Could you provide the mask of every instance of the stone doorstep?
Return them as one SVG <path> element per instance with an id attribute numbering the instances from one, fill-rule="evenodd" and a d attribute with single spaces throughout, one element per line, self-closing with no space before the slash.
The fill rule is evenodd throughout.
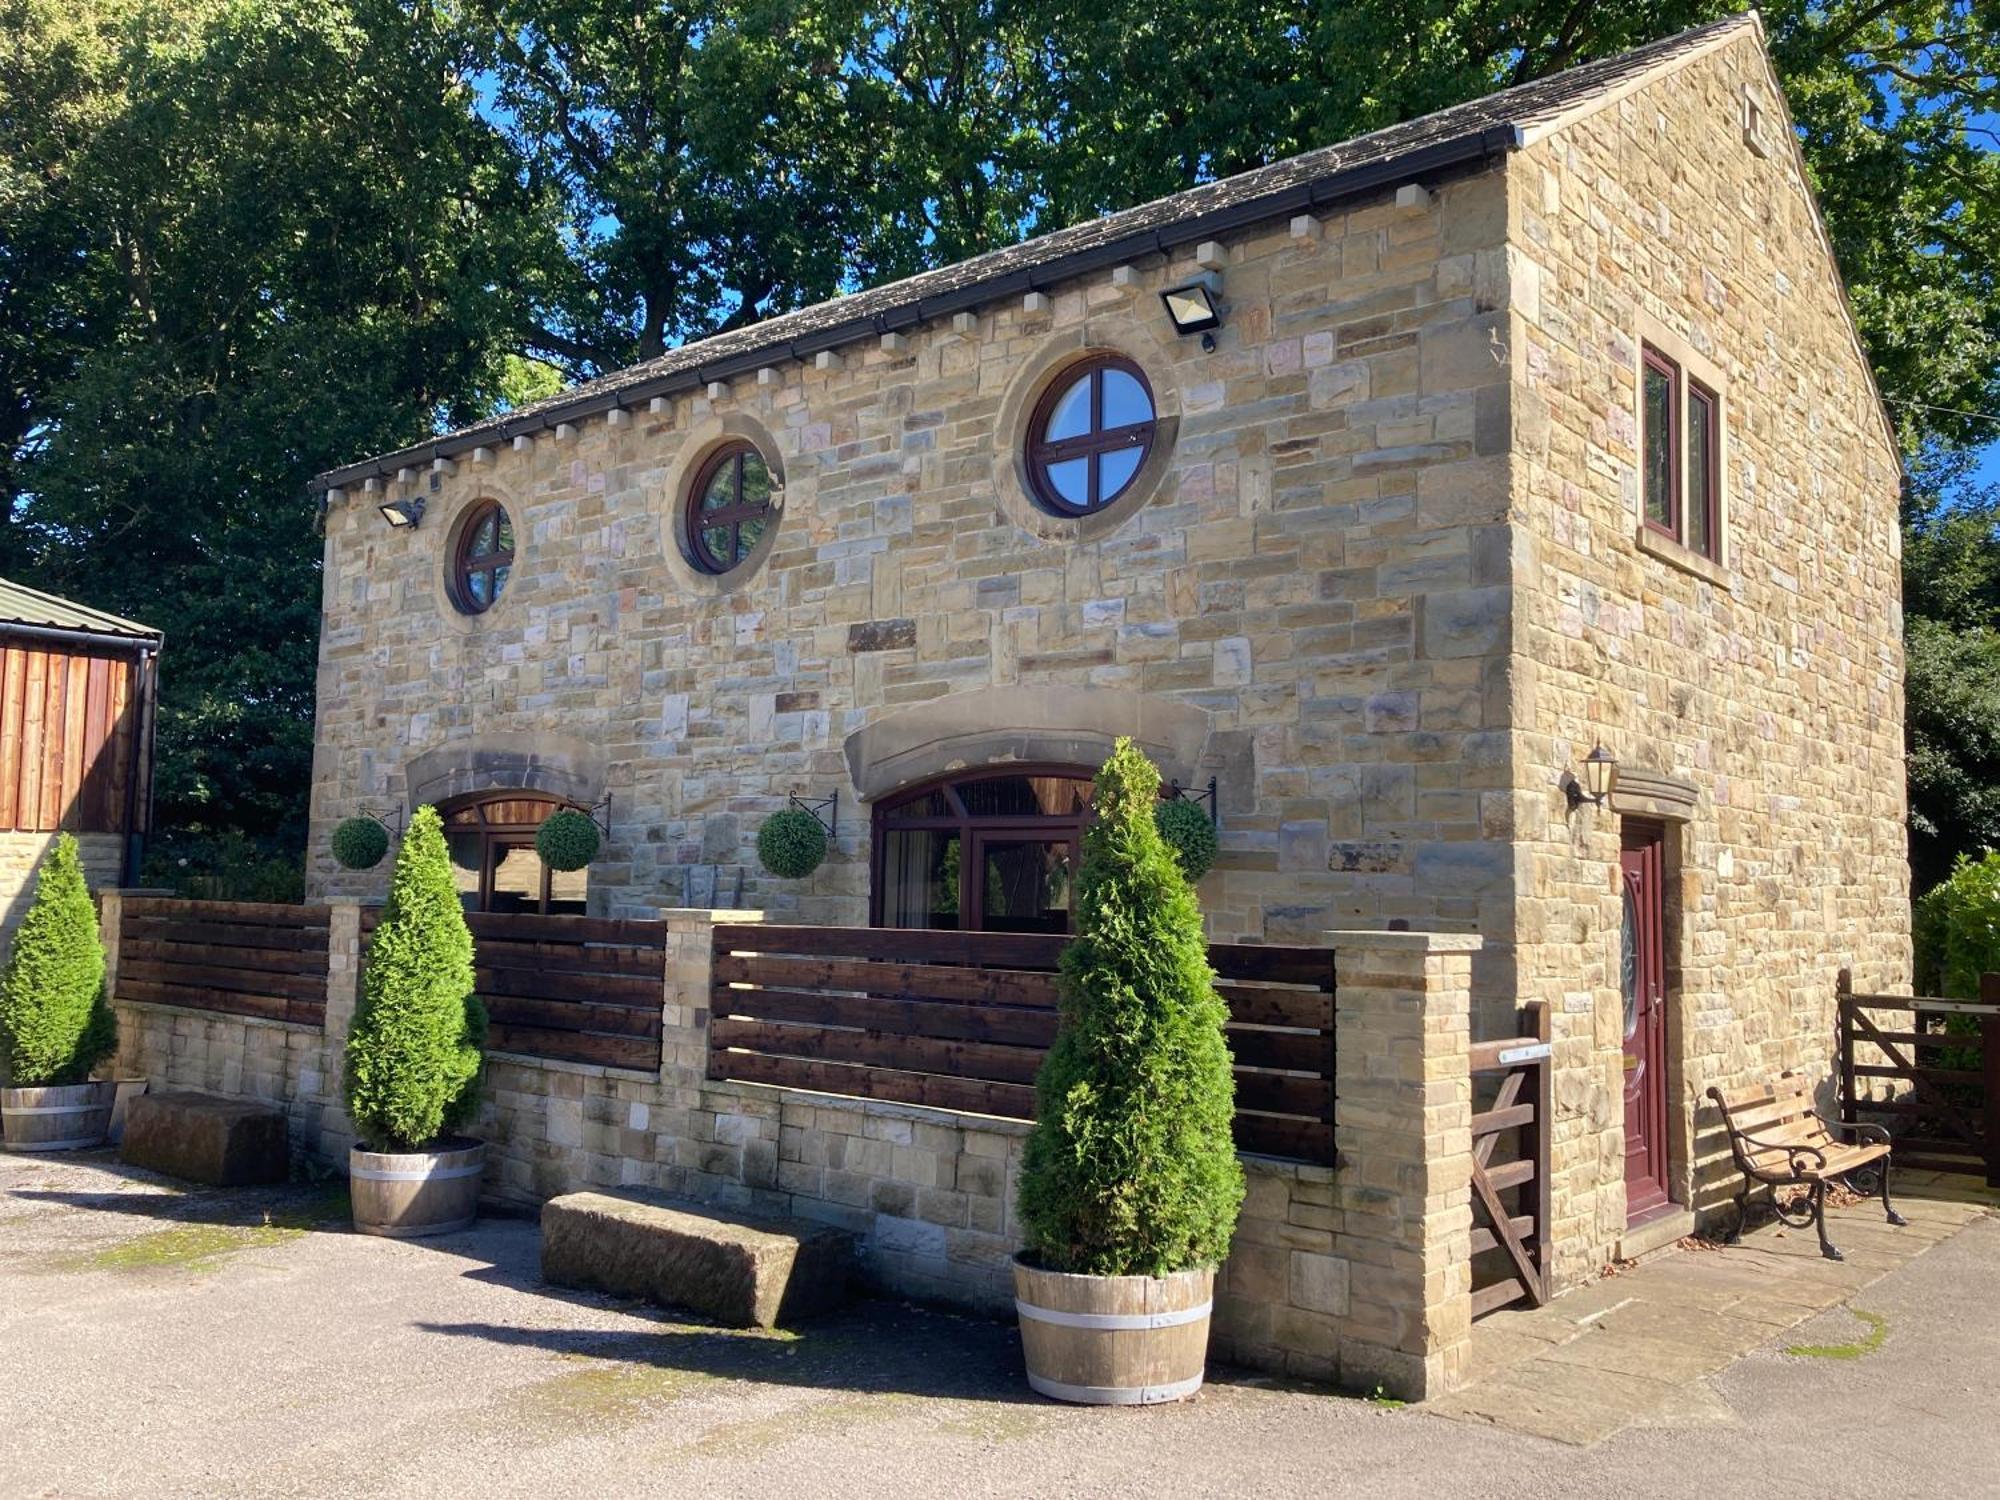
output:
<path id="1" fill-rule="evenodd" d="M 122 1161 L 179 1178 L 217 1186 L 234 1187 L 281 1183 L 289 1177 L 289 1153 L 285 1114 L 262 1103 L 190 1091 L 142 1094 L 131 1100 L 119 1154 Z"/>
<path id="2" fill-rule="evenodd" d="M 1635 1262 L 1650 1254 L 1671 1246 L 1695 1230 L 1696 1220 L 1693 1211 L 1676 1206 L 1639 1225 L 1628 1227 L 1615 1248 L 1614 1259 L 1621 1262 Z"/>
<path id="3" fill-rule="evenodd" d="M 1839 1264 L 1820 1257 L 1815 1235 L 1766 1223 L 1737 1246 L 1719 1250 L 1655 1251 L 1643 1262 L 1563 1295 L 1541 1308 L 1498 1312 L 1473 1327 L 1470 1385 L 1427 1404 L 1425 1410 L 1443 1417 L 1479 1422 L 1577 1445 L 1590 1445 L 1629 1425 L 1715 1420 L 1729 1415 L 1704 1379 L 1813 1316 L 1841 1303 L 2000 1203 L 2000 1192 L 1987 1192 L 1982 1206 L 1973 1193 L 1953 1191 L 1949 1198 L 1902 1197 L 1897 1206 L 1912 1220 L 1907 1229 L 1888 1226 L 1873 1199 L 1829 1211 L 1829 1235 L 1849 1256 Z"/>
<path id="4" fill-rule="evenodd" d="M 834 1308 L 846 1300 L 854 1252 L 854 1236 L 831 1226 L 804 1220 L 773 1220 L 736 1217 L 696 1204 L 636 1195 L 578 1192 L 552 1199 L 542 1208 L 542 1274 L 551 1284 L 595 1290 L 698 1311 L 730 1326 L 770 1328 Z"/>

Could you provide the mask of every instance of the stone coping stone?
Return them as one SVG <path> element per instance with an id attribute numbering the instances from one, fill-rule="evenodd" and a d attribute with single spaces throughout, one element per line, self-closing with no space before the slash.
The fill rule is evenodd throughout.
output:
<path id="1" fill-rule="evenodd" d="M 283 1183 L 289 1176 L 289 1156 L 285 1115 L 261 1102 L 188 1091 L 143 1094 L 131 1100 L 119 1154 L 124 1162 L 195 1182 L 230 1187 Z"/>
<path id="2" fill-rule="evenodd" d="M 770 1328 L 832 1309 L 846 1300 L 854 1247 L 851 1234 L 808 1221 L 749 1219 L 720 1214 L 702 1205 L 630 1195 L 580 1191 L 550 1200 L 542 1209 L 542 1273 L 547 1282 L 692 1309 L 729 1326 Z"/>

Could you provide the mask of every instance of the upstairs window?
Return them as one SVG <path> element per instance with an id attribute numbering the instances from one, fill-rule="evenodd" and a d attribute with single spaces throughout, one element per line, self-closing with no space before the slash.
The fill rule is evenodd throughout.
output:
<path id="1" fill-rule="evenodd" d="M 458 610 L 466 614 L 482 614 L 497 603 L 508 581 L 515 558 L 515 538 L 511 520 L 506 510 L 495 501 L 481 501 L 469 511 L 456 532 L 449 577 L 451 599 Z"/>
<path id="2" fill-rule="evenodd" d="M 687 518 L 688 549 L 695 566 L 712 575 L 727 574 L 746 562 L 771 525 L 774 509 L 774 487 L 770 468 L 756 446 L 739 440 L 727 444 L 710 456 L 698 474 L 691 495 Z"/>
<path id="3" fill-rule="evenodd" d="M 1640 410 L 1643 521 L 1646 527 L 1714 561 L 1720 562 L 1720 438 L 1721 404 L 1716 392 L 1687 374 L 1679 364 L 1648 344 L 1643 351 Z"/>
<path id="4" fill-rule="evenodd" d="M 1131 487 L 1154 443 L 1157 413 L 1151 389 L 1138 365 L 1121 356 L 1102 354 L 1072 365 L 1043 395 L 1030 421 L 1027 457 L 1032 490 L 1043 507 L 1055 515 L 1089 516 L 1110 505 Z"/>

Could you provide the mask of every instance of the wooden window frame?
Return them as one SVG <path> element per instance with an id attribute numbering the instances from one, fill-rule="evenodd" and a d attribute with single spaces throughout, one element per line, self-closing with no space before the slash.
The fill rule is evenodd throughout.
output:
<path id="1" fill-rule="evenodd" d="M 983 881 L 965 879 L 963 870 L 980 867 L 968 859 L 976 841 L 993 835 L 1039 837 L 1055 842 L 1068 835 L 1073 871 L 1081 872 L 1081 837 L 1095 815 L 1088 804 L 1082 814 L 1046 815 L 970 814 L 958 793 L 958 788 L 988 780 L 1043 777 L 1059 777 L 1089 783 L 1094 779 L 1094 768 L 1062 763 L 1008 763 L 934 778 L 901 790 L 876 805 L 871 820 L 870 888 L 870 926 L 884 927 L 885 846 L 888 834 L 900 831 L 929 831 L 957 835 L 961 843 L 960 931 L 983 931 Z M 943 792 L 952 811 L 942 815 L 899 815 L 897 810 L 937 792 Z"/>
<path id="2" fill-rule="evenodd" d="M 1691 372 L 1686 361 L 1660 348 L 1650 337 L 1642 340 L 1637 412 L 1638 426 L 1639 509 L 1642 532 L 1662 537 L 1695 556 L 1720 566 L 1723 560 L 1723 486 L 1724 398 L 1718 383 Z M 1647 423 L 1646 377 L 1650 371 L 1668 379 L 1669 430 L 1668 434 L 1669 524 L 1663 525 L 1654 519 L 1649 502 L 1646 456 L 1650 434 Z M 1692 489 L 1689 470 L 1694 403 L 1697 395 L 1708 404 L 1702 498 L 1706 546 L 1697 546 L 1689 540 L 1688 511 Z"/>
<path id="3" fill-rule="evenodd" d="M 454 606 L 461 614 L 476 615 L 485 613 L 496 605 L 505 585 L 496 586 L 499 568 L 505 568 L 512 572 L 517 548 L 500 549 L 499 528 L 502 523 L 512 526 L 512 518 L 499 500 L 488 498 L 474 504 L 459 523 L 452 545 L 449 578 L 449 595 Z M 496 517 L 493 552 L 475 555 L 471 549 L 488 517 Z M 482 602 L 471 591 L 471 578 L 481 574 L 487 577 L 487 599 Z"/>
<path id="4" fill-rule="evenodd" d="M 748 564 L 750 555 L 740 555 L 742 525 L 751 520 L 764 519 L 767 529 L 777 514 L 770 495 L 758 506 L 743 502 L 743 459 L 754 456 L 764 465 L 775 492 L 775 470 L 754 442 L 739 438 L 725 441 L 703 460 L 688 495 L 683 519 L 689 561 L 698 571 L 717 578 Z M 733 466 L 732 502 L 718 510 L 702 511 L 702 500 L 725 466 Z M 729 559 L 719 558 L 709 547 L 703 533 L 720 525 L 729 528 Z"/>
<path id="5" fill-rule="evenodd" d="M 1145 468 L 1159 428 L 1158 401 L 1151 384 L 1138 364 L 1122 354 L 1098 353 L 1066 365 L 1042 392 L 1031 413 L 1025 457 L 1031 495 L 1049 513 L 1072 519 L 1100 514 L 1133 488 Z M 1107 430 L 1103 426 L 1103 375 L 1112 370 L 1123 372 L 1138 382 L 1152 414 L 1146 420 Z M 1090 426 L 1081 435 L 1050 441 L 1046 434 L 1058 404 L 1083 380 L 1090 381 Z M 1049 474 L 1051 465 L 1078 459 L 1086 460 L 1086 500 L 1081 506 L 1062 495 Z M 1100 492 L 1101 461 L 1104 455 L 1138 449 L 1138 459 L 1130 476 L 1108 495 Z"/>

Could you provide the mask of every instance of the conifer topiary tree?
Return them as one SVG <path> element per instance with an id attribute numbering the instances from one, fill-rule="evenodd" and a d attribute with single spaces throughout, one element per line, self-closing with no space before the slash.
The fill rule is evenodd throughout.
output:
<path id="1" fill-rule="evenodd" d="M 1061 955 L 1062 1015 L 1059 1033 L 1037 1079 L 1037 1121 L 1026 1149 L 1018 1203 L 1034 1260 L 1051 1270 L 1098 1275 L 1161 1275 L 1223 1261 L 1245 1189 L 1232 1139 L 1233 1077 L 1200 912 L 1189 883 L 1156 826 L 1160 773 L 1129 740 L 1121 738 L 1095 779 L 1095 823 L 1086 833 L 1078 887 L 1077 934 Z"/>
<path id="2" fill-rule="evenodd" d="M 0 1072 L 8 1086 L 20 1088 L 81 1083 L 116 1046 L 116 1020 L 104 993 L 106 961 L 76 839 L 67 833 L 60 835 L 42 862 L 33 902 L 20 923 L 0 983 Z"/>
<path id="3" fill-rule="evenodd" d="M 346 1050 L 345 1088 L 349 1112 L 366 1147 L 382 1152 L 424 1149 L 470 1118 L 478 1103 L 477 1084 L 486 1029 L 485 1009 L 474 995 L 473 944 L 453 880 L 440 817 L 432 806 L 417 808 L 400 846 L 382 919 L 373 933 Z"/>

